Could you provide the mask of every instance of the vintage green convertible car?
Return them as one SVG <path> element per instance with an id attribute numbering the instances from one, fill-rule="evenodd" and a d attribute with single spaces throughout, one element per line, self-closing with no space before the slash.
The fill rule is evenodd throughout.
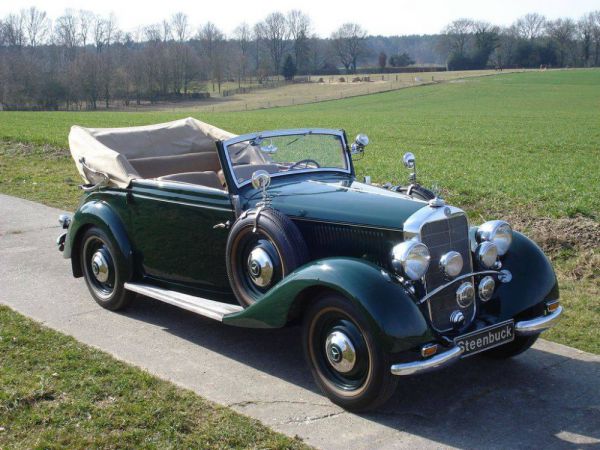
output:
<path id="1" fill-rule="evenodd" d="M 74 216 L 61 216 L 60 222 L 67 231 L 56 241 L 65 258 L 71 258 L 74 277 L 84 277 L 92 297 L 102 306 L 115 311 L 126 306 L 136 294 L 157 299 L 227 324 L 242 327 L 275 328 L 302 323 L 304 352 L 317 384 L 332 401 L 350 410 L 365 410 L 381 404 L 391 396 L 400 377 L 434 370 L 480 352 L 499 358 L 511 357 L 529 348 L 543 331 L 554 325 L 562 311 L 556 277 L 549 261 L 537 245 L 499 219 L 469 227 L 465 213 L 418 184 L 413 171 L 407 186 L 377 186 L 357 181 L 351 157 L 363 154 L 369 138 L 361 134 L 350 146 L 343 130 L 305 129 L 270 131 L 237 136 L 191 118 L 153 126 L 110 129 L 72 128 L 69 138 L 72 155 L 86 183 L 82 187 L 85 193 Z M 415 170 L 414 155 L 405 154 L 404 165 Z"/>

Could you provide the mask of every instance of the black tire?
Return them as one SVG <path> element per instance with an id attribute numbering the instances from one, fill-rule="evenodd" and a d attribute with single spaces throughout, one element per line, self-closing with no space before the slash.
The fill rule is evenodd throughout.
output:
<path id="1" fill-rule="evenodd" d="M 80 257 L 82 272 L 88 288 L 95 301 L 104 308 L 115 311 L 126 308 L 136 295 L 124 289 L 124 274 L 119 272 L 118 267 L 123 267 L 124 263 L 121 253 L 114 244 L 110 236 L 98 227 L 91 227 L 84 232 L 81 240 Z M 106 274 L 103 268 L 107 269 Z"/>
<path id="2" fill-rule="evenodd" d="M 483 356 L 495 359 L 507 359 L 518 355 L 529 349 L 538 339 L 539 335 L 534 335 L 530 336 L 517 336 L 512 342 L 493 348 L 482 353 Z"/>
<path id="3" fill-rule="evenodd" d="M 226 250 L 226 266 L 231 287 L 239 303 L 245 307 L 251 305 L 279 281 L 294 270 L 308 261 L 308 250 L 300 232 L 294 223 L 285 215 L 275 210 L 269 208 L 261 210 L 256 223 L 257 210 L 252 210 L 238 219 L 232 227 L 228 238 Z M 266 275 L 270 271 L 257 263 L 256 259 L 251 258 L 255 250 L 266 255 L 271 267 L 271 276 Z"/>
<path id="4" fill-rule="evenodd" d="M 303 343 L 305 356 L 316 383 L 331 401 L 345 409 L 356 412 L 371 410 L 383 404 L 394 394 L 398 382 L 396 377 L 392 375 L 390 369 L 391 365 L 389 356 L 383 351 L 362 315 L 348 299 L 335 293 L 328 293 L 315 301 L 305 313 L 303 328 Z M 336 346 L 335 341 L 328 344 L 328 339 L 339 331 L 350 340 L 354 349 L 354 363 L 350 367 L 338 366 L 345 363 L 341 346 Z"/>

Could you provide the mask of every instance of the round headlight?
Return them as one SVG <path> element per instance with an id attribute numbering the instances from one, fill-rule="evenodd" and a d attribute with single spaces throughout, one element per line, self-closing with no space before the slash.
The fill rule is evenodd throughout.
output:
<path id="1" fill-rule="evenodd" d="M 455 277 L 461 273 L 463 266 L 463 259 L 461 254 L 455 251 L 451 251 L 444 254 L 440 259 L 440 268 L 447 276 L 451 277 Z"/>
<path id="2" fill-rule="evenodd" d="M 480 299 L 483 301 L 487 301 L 490 300 L 493 294 L 495 286 L 495 280 L 490 276 L 486 276 L 480 281 L 478 289 Z"/>
<path id="3" fill-rule="evenodd" d="M 430 260 L 430 254 L 426 245 L 414 240 L 410 240 L 401 243 L 393 247 L 391 256 L 392 260 L 392 265 L 397 272 L 402 272 L 409 278 L 413 280 L 417 280 L 423 277 L 427 271 Z"/>
<path id="4" fill-rule="evenodd" d="M 498 256 L 503 256 L 508 250 L 512 242 L 512 228 L 507 222 L 499 220 L 495 220 L 486 222 L 479 227 L 477 231 L 477 235 L 480 242 L 486 241 L 493 242 L 497 247 Z"/>
<path id="5" fill-rule="evenodd" d="M 487 268 L 491 268 L 495 265 L 498 254 L 497 246 L 492 242 L 486 241 L 479 244 L 476 250 L 477 261 L 478 260 L 480 264 Z"/>

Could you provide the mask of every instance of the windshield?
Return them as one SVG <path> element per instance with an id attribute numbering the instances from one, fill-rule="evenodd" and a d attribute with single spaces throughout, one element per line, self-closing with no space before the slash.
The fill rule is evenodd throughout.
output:
<path id="1" fill-rule="evenodd" d="M 257 170 L 265 170 L 272 175 L 323 169 L 348 171 L 348 161 L 341 135 L 335 134 L 323 134 L 307 131 L 292 134 L 256 136 L 227 146 L 226 148 L 232 167 L 234 177 L 239 185 L 243 184 L 251 179 L 252 174 Z"/>

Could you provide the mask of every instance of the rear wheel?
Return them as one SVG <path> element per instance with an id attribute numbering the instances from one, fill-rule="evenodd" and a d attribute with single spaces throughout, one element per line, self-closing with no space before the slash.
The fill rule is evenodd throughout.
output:
<path id="1" fill-rule="evenodd" d="M 136 295 L 132 292 L 125 290 L 123 275 L 117 268 L 123 266 L 120 253 L 116 248 L 111 239 L 105 232 L 95 226 L 85 231 L 82 240 L 80 259 L 85 280 L 88 288 L 95 301 L 104 308 L 111 310 L 118 310 L 126 307 Z"/>
<path id="2" fill-rule="evenodd" d="M 345 297 L 337 294 L 327 294 L 316 301 L 307 311 L 304 322 L 303 337 L 305 356 L 317 384 L 333 403 L 352 411 L 362 411 L 372 409 L 386 402 L 396 390 L 397 380 L 391 373 L 389 360 L 379 345 L 361 314 Z"/>

